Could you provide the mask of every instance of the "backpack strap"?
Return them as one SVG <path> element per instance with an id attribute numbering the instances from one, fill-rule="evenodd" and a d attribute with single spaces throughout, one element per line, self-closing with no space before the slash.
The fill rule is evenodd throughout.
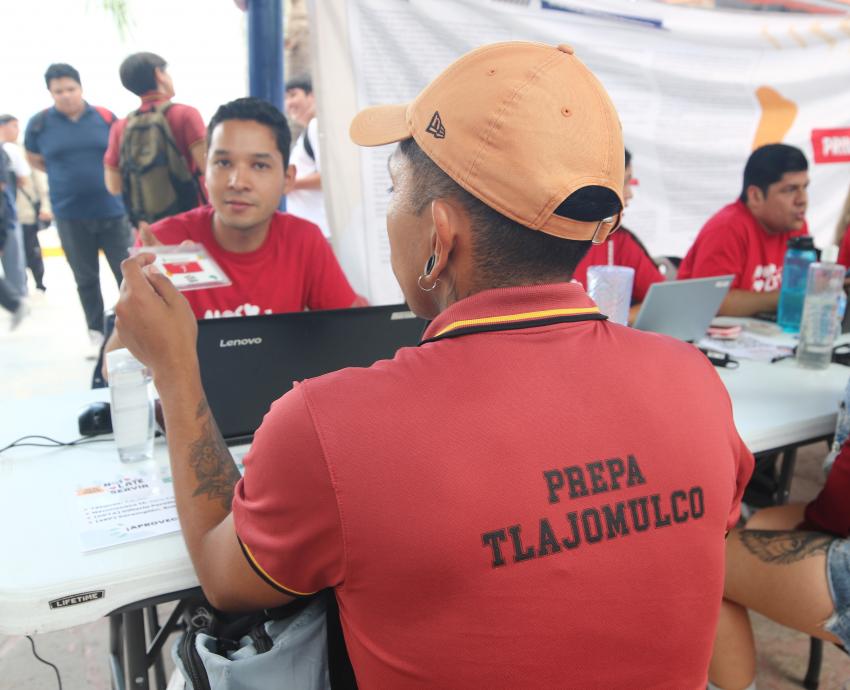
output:
<path id="1" fill-rule="evenodd" d="M 305 151 L 311 159 L 311 160 L 315 161 L 315 154 L 311 143 L 308 134 L 309 129 L 309 125 L 305 128 L 303 133 L 304 143 L 304 147 Z"/>
<path id="2" fill-rule="evenodd" d="M 196 190 L 198 196 L 201 201 L 201 205 L 205 205 L 209 203 L 205 192 L 204 185 L 201 181 L 204 172 L 201 168 L 197 168 L 192 174 L 193 180 Z M 167 113 L 174 103 L 170 101 L 154 106 L 154 109 L 159 110 L 163 116 L 167 116 Z M 186 161 L 187 166 L 191 172 L 192 166 L 190 161 Z M 173 130 L 171 135 L 174 139 Z M 176 146 L 176 138 L 174 142 Z"/>
<path id="3" fill-rule="evenodd" d="M 117 118 L 109 109 L 102 106 L 93 106 L 93 107 L 104 121 L 110 129 L 112 125 L 113 125 Z"/>
<path id="4" fill-rule="evenodd" d="M 40 135 L 45 129 L 47 114 L 50 109 L 48 108 L 41 111 L 32 118 L 30 130 L 34 135 Z M 109 109 L 101 106 L 93 106 L 103 120 L 111 128 L 117 118 Z"/>
<path id="5" fill-rule="evenodd" d="M 46 108 L 35 115 L 32 119 L 30 127 L 30 131 L 36 136 L 41 134 L 45 127 L 47 115 L 49 108 Z"/>
<path id="6" fill-rule="evenodd" d="M 41 201 L 35 199 L 20 186 L 16 191 L 23 195 L 27 202 L 36 211 L 36 215 L 38 215 L 38 209 L 41 205 Z"/>

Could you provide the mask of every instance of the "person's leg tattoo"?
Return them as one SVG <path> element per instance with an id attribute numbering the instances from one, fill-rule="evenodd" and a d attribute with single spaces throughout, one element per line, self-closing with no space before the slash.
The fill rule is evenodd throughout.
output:
<path id="1" fill-rule="evenodd" d="M 741 542 L 748 551 L 764 562 L 781 565 L 788 565 L 819 553 L 825 554 L 834 537 L 816 532 L 791 531 L 743 530 L 740 533 Z"/>

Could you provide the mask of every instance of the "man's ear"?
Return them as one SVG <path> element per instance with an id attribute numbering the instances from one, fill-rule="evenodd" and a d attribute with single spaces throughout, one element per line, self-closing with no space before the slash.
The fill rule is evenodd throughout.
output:
<path id="1" fill-rule="evenodd" d="M 154 67 L 154 75 L 157 86 L 158 89 L 162 89 L 163 84 L 164 80 L 164 70 L 159 67 Z"/>
<path id="2" fill-rule="evenodd" d="M 754 203 L 759 204 L 764 201 L 764 194 L 762 190 L 756 185 L 749 185 L 747 188 L 746 198 L 748 204 Z"/>
<path id="3" fill-rule="evenodd" d="M 295 181 L 296 175 L 297 170 L 295 165 L 291 164 L 287 166 L 285 171 L 284 188 L 283 195 L 289 194 L 292 190 Z"/>
<path id="4" fill-rule="evenodd" d="M 430 275 L 436 280 L 448 264 L 451 256 L 458 246 L 459 239 L 467 234 L 469 227 L 469 218 L 465 210 L 452 200 L 442 198 L 432 201 L 430 211 L 433 224 L 432 251 L 436 258 L 436 263 Z"/>

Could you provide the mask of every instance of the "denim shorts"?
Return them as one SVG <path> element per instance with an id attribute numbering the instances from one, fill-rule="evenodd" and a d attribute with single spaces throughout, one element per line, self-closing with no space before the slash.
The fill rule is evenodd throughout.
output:
<path id="1" fill-rule="evenodd" d="M 825 624 L 825 629 L 838 637 L 846 649 L 850 650 L 850 538 L 835 539 L 830 545 L 827 554 L 827 573 L 829 589 L 833 602 L 835 611 Z"/>

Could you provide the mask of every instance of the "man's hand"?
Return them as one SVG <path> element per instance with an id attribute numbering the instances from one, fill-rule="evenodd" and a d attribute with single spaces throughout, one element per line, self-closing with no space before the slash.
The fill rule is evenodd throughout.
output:
<path id="1" fill-rule="evenodd" d="M 38 215 L 38 219 L 43 222 L 48 223 L 52 222 L 53 216 L 51 212 L 46 210 L 40 210 Z"/>
<path id="2" fill-rule="evenodd" d="M 159 272 L 153 264 L 155 257 L 148 253 L 141 253 L 122 262 L 123 281 L 118 302 L 116 306 L 116 331 L 121 341 L 137 358 L 151 369 L 158 389 L 179 377 L 180 373 L 196 372 L 198 368 L 196 349 L 197 325 L 194 315 L 187 301 L 165 276 Z"/>
<path id="3" fill-rule="evenodd" d="M 137 358 L 151 368 L 163 408 L 176 505 L 184 539 L 202 587 L 214 606 L 225 610 L 245 611 L 277 606 L 290 601 L 291 597 L 278 591 L 261 579 L 247 560 L 239 544 L 230 510 L 235 487 L 239 479 L 239 472 L 222 438 L 204 395 L 196 352 L 197 323 L 189 304 L 167 278 L 156 270 L 152 253 L 141 253 L 122 262 L 123 279 L 120 298 L 116 307 L 116 331 L 123 342 Z"/>
<path id="4" fill-rule="evenodd" d="M 158 238 L 151 229 L 149 224 L 144 221 L 140 221 L 137 228 L 138 236 L 142 246 L 151 248 L 165 246 Z M 190 239 L 185 239 L 177 246 L 181 248 L 194 247 L 197 243 Z"/>
<path id="5" fill-rule="evenodd" d="M 757 292 L 732 288 L 729 292 L 722 303 L 718 311 L 718 316 L 749 317 L 761 312 L 773 312 L 777 311 L 780 291 Z"/>
<path id="6" fill-rule="evenodd" d="M 152 231 L 149 224 L 144 221 L 140 221 L 137 228 L 140 241 L 143 247 L 152 247 L 163 246 L 163 245 Z"/>
<path id="7" fill-rule="evenodd" d="M 29 162 L 32 167 L 46 173 L 47 172 L 46 165 L 45 161 L 43 156 L 27 150 L 25 153 L 27 161 Z"/>

